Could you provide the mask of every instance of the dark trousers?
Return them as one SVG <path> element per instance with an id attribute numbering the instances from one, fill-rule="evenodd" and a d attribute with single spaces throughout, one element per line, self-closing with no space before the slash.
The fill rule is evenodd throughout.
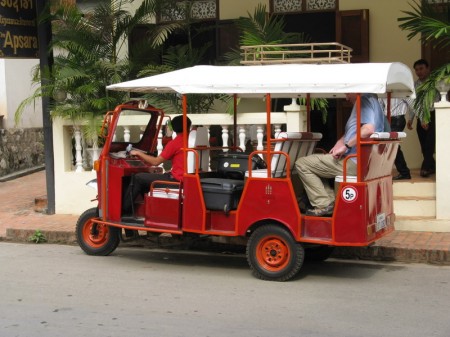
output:
<path id="1" fill-rule="evenodd" d="M 133 212 L 133 205 L 136 199 L 139 195 L 143 196 L 149 192 L 151 184 L 156 180 L 161 181 L 166 181 L 177 182 L 177 180 L 172 177 L 171 173 L 166 173 L 162 174 L 154 173 L 140 172 L 131 177 L 131 180 L 125 191 L 123 195 L 123 199 L 122 208 L 123 214 L 131 215 Z M 158 184 L 158 187 L 162 187 L 162 185 Z"/>
<path id="2" fill-rule="evenodd" d="M 436 167 L 435 161 L 433 156 L 435 152 L 435 111 L 433 110 L 430 114 L 430 121 L 428 125 L 428 129 L 426 131 L 423 127 L 418 119 L 417 126 L 417 133 L 419 140 L 423 157 L 423 161 L 421 166 L 421 170 L 424 170 L 434 172 Z"/>
<path id="3" fill-rule="evenodd" d="M 394 162 L 397 170 L 401 175 L 409 176 L 410 175 L 410 171 L 405 160 L 404 155 L 401 149 L 401 145 L 400 147 L 399 145 L 397 154 Z M 391 130 L 394 132 L 402 132 L 404 129 L 406 124 L 406 120 L 404 115 L 400 116 L 392 116 L 391 119 Z"/>

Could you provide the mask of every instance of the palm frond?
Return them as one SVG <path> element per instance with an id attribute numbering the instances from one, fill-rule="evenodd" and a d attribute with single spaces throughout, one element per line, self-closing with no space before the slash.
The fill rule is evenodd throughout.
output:
<path id="1" fill-rule="evenodd" d="M 400 29 L 409 31 L 407 38 L 411 39 L 419 35 L 423 43 L 433 40 L 436 44 L 437 47 L 447 47 L 450 43 L 450 26 L 448 13 L 442 13 L 436 10 L 432 5 L 425 1 L 418 2 L 413 0 L 413 4 L 409 4 L 412 10 L 408 11 L 402 11 L 406 16 L 398 18 L 399 25 Z"/>

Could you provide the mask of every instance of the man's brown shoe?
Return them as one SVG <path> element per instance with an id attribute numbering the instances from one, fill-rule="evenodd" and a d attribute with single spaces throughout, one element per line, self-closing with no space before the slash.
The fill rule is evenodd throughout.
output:
<path id="1" fill-rule="evenodd" d="M 306 215 L 312 216 L 323 217 L 328 217 L 332 215 L 333 213 L 334 207 L 334 203 L 331 204 L 324 208 L 318 208 L 308 209 L 306 213 Z"/>

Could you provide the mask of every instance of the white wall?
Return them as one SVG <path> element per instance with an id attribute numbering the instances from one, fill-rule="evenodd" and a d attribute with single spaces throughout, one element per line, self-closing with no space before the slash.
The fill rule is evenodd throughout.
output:
<path id="1" fill-rule="evenodd" d="M 39 64 L 39 59 L 0 59 L 0 114 L 4 115 L 3 124 L 5 128 L 15 128 L 14 115 L 17 108 L 24 99 L 32 95 L 34 89 L 31 84 L 32 74 L 33 67 Z M 35 103 L 27 107 L 24 111 L 20 123 L 16 126 L 20 128 L 42 127 L 42 112 L 41 101 L 38 99 Z"/>

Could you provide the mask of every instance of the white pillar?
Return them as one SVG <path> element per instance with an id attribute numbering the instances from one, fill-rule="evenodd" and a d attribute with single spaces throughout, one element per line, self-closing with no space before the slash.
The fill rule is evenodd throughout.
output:
<path id="1" fill-rule="evenodd" d="M 229 146 L 228 145 L 229 134 L 228 125 L 222 125 L 222 136 L 223 146 L 225 147 Z M 228 149 L 224 149 L 223 152 L 228 152 Z"/>
<path id="2" fill-rule="evenodd" d="M 274 137 L 276 140 L 281 132 L 281 125 L 279 124 L 275 124 L 274 127 Z"/>
<path id="3" fill-rule="evenodd" d="M 239 128 L 239 146 L 242 150 L 244 152 L 246 151 L 246 147 L 245 143 L 246 135 L 245 125 L 240 125 Z"/>
<path id="4" fill-rule="evenodd" d="M 450 163 L 450 157 L 448 154 L 449 149 L 447 144 L 450 144 L 450 102 L 446 101 L 435 103 L 436 123 L 436 219 L 450 219 L 450 193 L 449 195 L 450 187 L 450 177 L 449 173 Z"/>
<path id="5" fill-rule="evenodd" d="M 81 135 L 81 131 L 79 126 L 74 126 L 75 147 L 76 153 L 76 157 L 75 172 L 82 172 L 84 171 L 82 163 L 82 152 Z"/>
<path id="6" fill-rule="evenodd" d="M 130 127 L 128 126 L 124 126 L 124 142 L 129 142 L 130 140 Z"/>
<path id="7" fill-rule="evenodd" d="M 211 146 L 210 141 L 210 125 L 204 125 L 204 126 L 207 130 L 207 136 L 208 142 L 208 146 Z M 208 160 L 208 171 L 211 171 L 211 156 L 209 151 Z"/>
<path id="8" fill-rule="evenodd" d="M 297 104 L 297 101 L 294 97 L 291 104 L 284 106 L 284 110 L 287 114 L 287 118 L 286 127 L 288 132 L 297 132 L 306 131 L 307 129 L 306 123 L 307 119 L 306 106 L 301 105 Z"/>
<path id="9" fill-rule="evenodd" d="M 163 149 L 163 144 L 162 142 L 163 138 L 162 127 L 159 131 L 158 135 L 157 144 L 157 152 L 159 156 L 162 151 Z"/>
<path id="10" fill-rule="evenodd" d="M 257 125 L 257 148 L 255 148 L 259 151 L 262 151 L 264 148 L 263 143 L 264 131 L 264 127 L 261 125 Z M 261 153 L 260 156 L 262 157 Z"/>

